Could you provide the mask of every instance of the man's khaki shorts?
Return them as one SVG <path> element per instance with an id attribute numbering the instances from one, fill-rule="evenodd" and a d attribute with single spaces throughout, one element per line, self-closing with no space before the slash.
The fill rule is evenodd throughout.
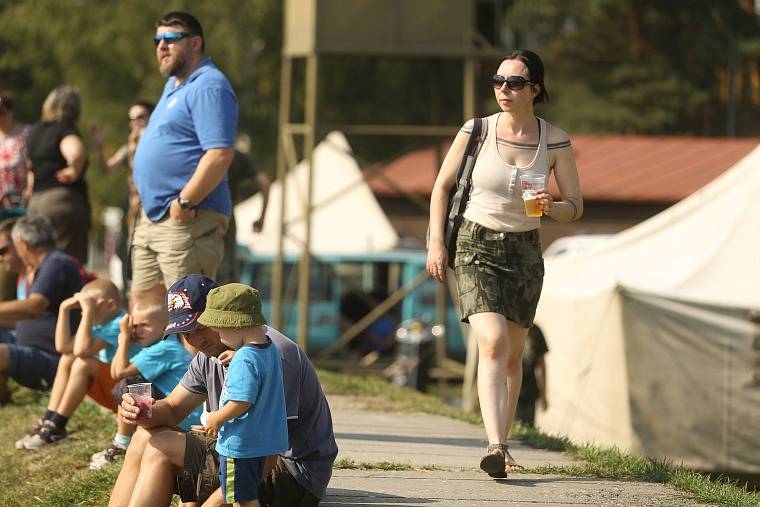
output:
<path id="1" fill-rule="evenodd" d="M 224 235 L 228 225 L 228 218 L 220 213 L 209 209 L 200 209 L 195 219 L 181 224 L 167 215 L 158 222 L 151 222 L 143 212 L 137 221 L 132 244 L 132 260 L 133 270 L 132 291 L 146 291 L 161 283 L 168 287 L 181 277 L 190 274 L 202 274 L 213 279 L 224 255 Z"/>

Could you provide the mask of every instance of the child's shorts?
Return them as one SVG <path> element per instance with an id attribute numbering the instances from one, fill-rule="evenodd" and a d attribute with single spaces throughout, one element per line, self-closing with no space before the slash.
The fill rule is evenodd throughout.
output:
<path id="1" fill-rule="evenodd" d="M 232 458 L 219 455 L 219 476 L 222 496 L 225 503 L 230 504 L 237 502 L 249 501 L 258 499 L 259 488 L 264 468 L 266 457 L 244 458 Z"/>

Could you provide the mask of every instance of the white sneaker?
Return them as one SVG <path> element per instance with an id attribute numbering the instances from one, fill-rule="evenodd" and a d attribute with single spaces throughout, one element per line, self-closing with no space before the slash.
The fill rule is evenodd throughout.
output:
<path id="1" fill-rule="evenodd" d="M 15 449 L 25 449 L 27 444 L 31 439 L 35 435 L 36 435 L 39 430 L 42 426 L 44 421 L 40 417 L 35 425 L 31 431 L 31 432 L 15 442 Z"/>
<path id="2" fill-rule="evenodd" d="M 91 457 L 91 461 L 89 467 L 91 469 L 99 469 L 108 463 L 113 463 L 123 458 L 126 452 L 126 448 L 113 442 L 106 450 L 95 453 Z"/>

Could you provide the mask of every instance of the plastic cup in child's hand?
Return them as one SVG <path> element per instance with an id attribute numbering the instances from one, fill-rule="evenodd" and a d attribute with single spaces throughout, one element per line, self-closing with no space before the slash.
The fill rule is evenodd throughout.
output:
<path id="1" fill-rule="evenodd" d="M 146 419 L 152 417 L 152 406 L 151 402 L 152 392 L 152 383 L 138 383 L 136 384 L 127 385 L 129 394 L 132 396 L 140 410 L 137 416 L 137 419 Z"/>

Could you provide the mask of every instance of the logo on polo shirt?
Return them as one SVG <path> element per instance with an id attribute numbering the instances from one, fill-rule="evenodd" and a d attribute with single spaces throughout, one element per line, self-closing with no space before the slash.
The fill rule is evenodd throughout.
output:
<path id="1" fill-rule="evenodd" d="M 166 108 L 167 106 L 167 109 L 173 108 L 176 104 L 178 99 L 177 97 L 172 97 L 168 102 Z"/>

